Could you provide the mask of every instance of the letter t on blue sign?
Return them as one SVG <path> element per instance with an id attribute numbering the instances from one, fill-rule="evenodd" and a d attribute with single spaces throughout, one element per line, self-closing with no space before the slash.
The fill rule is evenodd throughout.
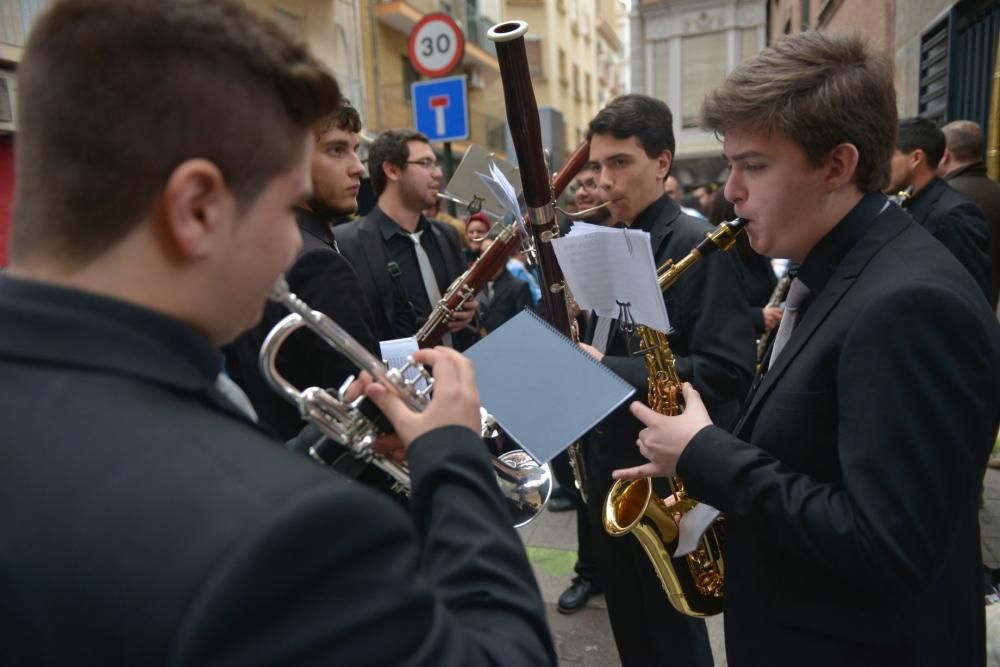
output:
<path id="1" fill-rule="evenodd" d="M 465 75 L 416 82 L 411 85 L 411 98 L 413 105 L 414 127 L 434 142 L 442 142 L 467 140 L 469 135 L 467 86 Z"/>

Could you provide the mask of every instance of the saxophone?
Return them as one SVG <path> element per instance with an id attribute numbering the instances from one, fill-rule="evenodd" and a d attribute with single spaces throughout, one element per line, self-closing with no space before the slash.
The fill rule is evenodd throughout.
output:
<path id="1" fill-rule="evenodd" d="M 687 494 L 680 476 L 668 477 L 670 493 L 665 499 L 654 493 L 651 479 L 617 480 L 608 493 L 603 510 L 603 524 L 607 533 L 617 538 L 631 533 L 638 539 L 651 562 L 671 605 L 679 612 L 688 616 L 703 617 L 720 613 L 723 607 L 724 565 L 720 539 L 724 519 L 719 516 L 700 538 L 697 547 L 686 555 L 675 556 L 680 534 L 681 520 L 699 504 Z M 640 325 L 637 329 L 649 374 L 648 403 L 653 410 L 663 415 L 678 415 L 684 410 L 682 383 L 676 371 L 674 357 L 664 332 Z M 675 264 L 669 260 L 658 272 L 658 283 L 662 291 L 672 285 L 684 271 L 712 251 L 730 249 L 746 224 L 745 220 L 737 219 L 718 225 L 696 248 Z"/>

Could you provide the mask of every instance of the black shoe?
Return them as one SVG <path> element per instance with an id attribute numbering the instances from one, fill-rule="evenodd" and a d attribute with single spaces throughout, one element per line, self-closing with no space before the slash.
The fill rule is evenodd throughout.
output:
<path id="1" fill-rule="evenodd" d="M 592 581 L 576 577 L 568 589 L 562 593 L 558 600 L 557 609 L 560 613 L 567 614 L 572 614 L 584 608 L 587 602 L 591 597 L 600 593 L 599 587 Z"/>
<path id="2" fill-rule="evenodd" d="M 547 505 L 548 510 L 552 512 L 567 512 L 575 509 L 575 505 L 568 497 L 562 496 L 551 496 Z"/>

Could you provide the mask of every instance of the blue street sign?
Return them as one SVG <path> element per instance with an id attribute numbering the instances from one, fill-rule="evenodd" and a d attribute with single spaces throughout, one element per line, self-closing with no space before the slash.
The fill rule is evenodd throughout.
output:
<path id="1" fill-rule="evenodd" d="M 411 85 L 411 95 L 415 128 L 426 135 L 432 142 L 444 142 L 468 139 L 469 133 L 468 108 L 468 99 L 465 75 L 415 82 Z"/>

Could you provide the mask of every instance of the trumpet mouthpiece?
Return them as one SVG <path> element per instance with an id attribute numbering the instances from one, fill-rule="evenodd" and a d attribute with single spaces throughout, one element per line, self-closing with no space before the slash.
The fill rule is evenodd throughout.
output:
<path id="1" fill-rule="evenodd" d="M 280 302 L 284 301 L 290 292 L 289 286 L 284 276 L 280 276 L 273 285 L 270 292 L 269 297 L 272 301 Z"/>

